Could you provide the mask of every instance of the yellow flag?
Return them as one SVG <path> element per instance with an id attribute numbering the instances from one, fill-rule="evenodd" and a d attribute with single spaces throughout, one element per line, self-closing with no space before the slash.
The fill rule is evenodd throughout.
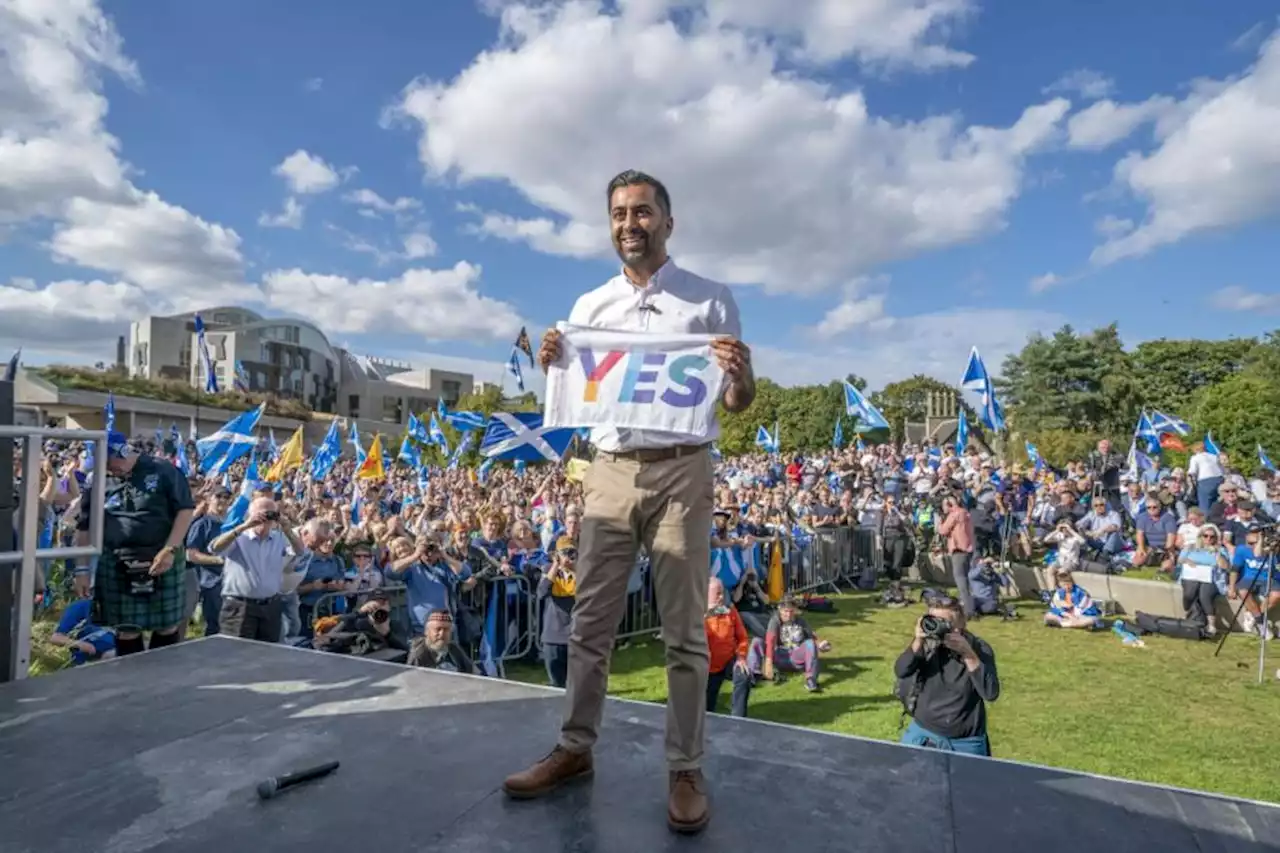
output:
<path id="1" fill-rule="evenodd" d="M 766 584 L 766 593 L 772 602 L 776 602 L 783 597 L 785 590 L 782 563 L 782 542 L 775 542 L 772 548 Z"/>
<path id="2" fill-rule="evenodd" d="M 304 457 L 303 446 L 303 428 L 300 426 L 289 440 L 280 450 L 279 456 L 264 478 L 268 482 L 281 482 L 287 472 L 302 465 Z"/>
<path id="3" fill-rule="evenodd" d="M 383 458 L 380 434 L 375 434 L 374 438 L 363 463 L 356 473 L 357 479 L 374 480 L 384 480 L 386 476 L 383 464 Z"/>
<path id="4" fill-rule="evenodd" d="M 566 465 L 566 479 L 572 482 L 581 482 L 585 476 L 587 469 L 591 466 L 588 461 L 580 459 L 570 459 Z"/>

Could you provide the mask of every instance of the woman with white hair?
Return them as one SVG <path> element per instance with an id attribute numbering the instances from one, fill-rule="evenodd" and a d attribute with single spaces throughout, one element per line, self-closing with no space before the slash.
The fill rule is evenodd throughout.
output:
<path id="1" fill-rule="evenodd" d="M 1230 562 L 1220 529 L 1214 524 L 1206 524 L 1200 527 L 1193 544 L 1183 548 L 1177 559 L 1177 570 L 1183 593 L 1183 606 L 1188 619 L 1204 624 L 1205 636 L 1211 636 L 1216 633 L 1216 621 L 1214 613 L 1214 601 L 1218 594 L 1218 581 L 1226 576 Z"/>

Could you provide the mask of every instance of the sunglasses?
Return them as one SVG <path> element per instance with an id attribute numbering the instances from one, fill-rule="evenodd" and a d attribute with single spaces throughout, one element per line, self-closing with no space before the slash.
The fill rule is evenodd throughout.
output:
<path id="1" fill-rule="evenodd" d="M 556 552 L 568 560 L 576 560 L 578 553 L 576 549 L 562 549 Z"/>

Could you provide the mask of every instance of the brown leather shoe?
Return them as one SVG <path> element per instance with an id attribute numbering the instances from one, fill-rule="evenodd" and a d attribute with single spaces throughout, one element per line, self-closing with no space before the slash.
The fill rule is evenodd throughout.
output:
<path id="1" fill-rule="evenodd" d="M 702 831 L 709 821 L 709 811 L 703 774 L 701 770 L 673 771 L 669 773 L 669 793 L 668 818 L 669 826 L 672 831 L 684 834 L 694 834 Z"/>
<path id="2" fill-rule="evenodd" d="M 593 774 L 593 759 L 591 751 L 576 753 L 557 745 L 551 753 L 525 770 L 507 777 L 503 784 L 504 793 L 515 799 L 532 799 L 544 796 L 570 782 L 590 778 Z"/>

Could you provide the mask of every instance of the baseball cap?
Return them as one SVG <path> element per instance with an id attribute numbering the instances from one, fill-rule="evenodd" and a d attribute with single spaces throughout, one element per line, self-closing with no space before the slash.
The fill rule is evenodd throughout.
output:
<path id="1" fill-rule="evenodd" d="M 122 459 L 131 456 L 133 452 L 131 448 L 127 437 L 123 433 L 113 430 L 108 432 L 107 437 L 107 452 L 108 458 Z"/>

